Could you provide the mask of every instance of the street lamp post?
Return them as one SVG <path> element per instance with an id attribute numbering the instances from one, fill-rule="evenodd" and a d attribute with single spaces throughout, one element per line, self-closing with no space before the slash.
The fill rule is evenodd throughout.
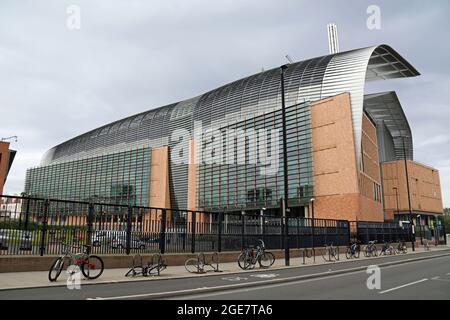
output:
<path id="1" fill-rule="evenodd" d="M 315 263 L 315 225 L 314 218 L 314 203 L 315 199 L 313 198 L 310 199 L 311 205 L 311 243 L 313 255 L 313 260 Z"/>
<path id="2" fill-rule="evenodd" d="M 421 218 L 421 215 L 417 215 L 419 229 L 420 231 L 420 235 L 421 243 L 423 246 L 423 230 Z"/>
<path id="3" fill-rule="evenodd" d="M 403 150 L 404 160 L 405 170 L 406 182 L 408 199 L 409 211 L 409 218 L 411 226 L 412 236 L 412 240 L 411 238 L 412 244 L 412 251 L 415 251 L 415 234 L 414 223 L 412 217 L 412 212 L 411 201 L 410 190 L 409 181 L 408 168 L 406 156 L 405 140 L 404 142 L 405 137 L 402 137 Z"/>
<path id="4" fill-rule="evenodd" d="M 284 76 L 285 72 L 289 65 L 287 64 L 280 67 L 281 77 L 281 92 L 282 112 L 283 146 L 283 158 L 284 180 L 284 198 L 282 204 L 282 209 L 284 229 L 284 239 L 285 261 L 285 265 L 288 266 L 290 265 L 289 238 L 289 232 L 287 212 L 288 212 L 288 172 L 287 168 L 288 164 L 287 155 L 287 143 L 286 120 L 285 99 Z"/>
<path id="5" fill-rule="evenodd" d="M 264 207 L 262 207 L 260 211 L 260 231 L 262 236 L 264 237 L 264 211 L 267 209 Z"/>
<path id="6" fill-rule="evenodd" d="M 397 208 L 396 212 L 398 216 L 399 214 L 399 204 L 398 193 L 398 189 L 399 188 L 395 187 L 392 189 L 395 191 L 396 197 L 396 210 Z"/>

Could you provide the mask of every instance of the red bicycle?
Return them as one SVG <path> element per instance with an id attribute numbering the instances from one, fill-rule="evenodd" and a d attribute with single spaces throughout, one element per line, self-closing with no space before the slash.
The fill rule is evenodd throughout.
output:
<path id="1" fill-rule="evenodd" d="M 85 245 L 81 246 L 76 246 L 65 244 L 63 244 L 64 249 L 62 254 L 54 261 L 50 269 L 48 277 L 50 282 L 56 281 L 63 269 L 65 264 L 66 259 L 70 261 L 66 266 L 74 265 L 78 266 L 84 276 L 88 279 L 95 279 L 101 276 L 104 269 L 104 265 L 103 261 L 99 256 L 87 254 L 89 246 Z M 73 249 L 79 250 L 84 249 L 80 252 L 74 252 Z"/>

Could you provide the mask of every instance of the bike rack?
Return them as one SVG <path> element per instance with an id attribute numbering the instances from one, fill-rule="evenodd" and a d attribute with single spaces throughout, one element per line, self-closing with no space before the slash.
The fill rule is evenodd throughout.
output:
<path id="1" fill-rule="evenodd" d="M 151 275 L 151 271 L 156 268 L 158 277 L 159 275 L 160 277 L 161 267 L 165 265 L 161 253 L 157 253 L 152 256 L 150 264 L 150 262 L 144 265 L 143 261 L 143 257 L 139 254 L 133 255 L 133 265 L 125 275 L 126 276 L 130 276 L 134 277 L 138 275 L 147 276 Z"/>
<path id="2" fill-rule="evenodd" d="M 140 274 L 143 275 L 144 271 L 143 260 L 141 255 L 139 254 L 137 254 L 133 256 L 132 261 L 132 266 L 129 270 L 125 275 L 126 277 L 128 276 L 132 276 L 132 277 L 136 276 Z M 139 270 L 141 271 L 136 271 L 137 268 L 141 269 Z M 139 263 L 139 264 L 137 263 L 138 261 Z"/>
<path id="3" fill-rule="evenodd" d="M 315 251 L 314 249 L 304 248 L 302 251 L 302 264 L 305 265 L 306 263 L 306 258 L 309 258 L 314 257 L 314 263 L 315 261 Z"/>
<path id="4" fill-rule="evenodd" d="M 214 272 L 224 272 L 221 270 L 219 270 L 219 252 L 214 252 L 212 255 L 211 259 L 211 263 L 216 263 L 216 267 L 215 268 L 213 267 L 214 268 Z"/>

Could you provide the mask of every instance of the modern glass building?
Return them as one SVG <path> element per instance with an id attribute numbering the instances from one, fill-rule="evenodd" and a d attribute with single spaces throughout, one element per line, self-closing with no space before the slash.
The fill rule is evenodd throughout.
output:
<path id="1" fill-rule="evenodd" d="M 95 129 L 51 148 L 44 156 L 39 166 L 28 170 L 24 191 L 30 195 L 42 197 L 134 204 L 145 206 L 231 211 L 277 209 L 284 194 L 282 131 L 286 128 L 289 196 L 289 205 L 298 215 L 308 215 L 311 198 L 317 202 L 319 215 L 334 218 L 334 211 L 345 209 L 330 207 L 331 203 L 347 203 L 342 195 L 358 195 L 349 211 L 361 212 L 367 209 L 374 220 L 383 220 L 380 162 L 413 158 L 412 133 L 399 103 L 389 103 L 387 93 L 365 95 L 364 88 L 367 81 L 382 80 L 418 76 L 418 71 L 388 45 L 380 45 L 306 60 L 290 64 L 284 74 L 285 84 L 286 124 L 284 128 L 281 117 L 281 73 L 279 67 L 241 79 L 196 97 L 140 113 Z M 217 136 L 225 136 L 231 131 L 242 132 L 227 143 L 218 142 Z M 276 170 L 267 174 L 272 164 L 277 162 Z M 345 184 L 351 184 L 353 189 L 343 190 Z M 265 156 L 271 159 L 271 165 L 263 161 Z M 202 160 L 212 157 L 216 159 L 207 163 Z M 203 129 L 200 135 L 194 133 L 199 127 Z M 345 179 L 350 176 L 355 178 L 350 182 Z M 212 135 L 207 130 L 217 130 Z M 348 155 L 348 161 L 340 161 Z"/>

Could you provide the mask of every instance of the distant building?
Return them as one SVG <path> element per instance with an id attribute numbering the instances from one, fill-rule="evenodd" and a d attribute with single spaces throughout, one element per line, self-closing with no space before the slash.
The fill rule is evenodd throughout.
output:
<path id="1" fill-rule="evenodd" d="M 0 142 L 0 194 L 3 194 L 3 190 L 8 174 L 13 162 L 15 157 L 16 151 L 12 150 L 9 149 L 9 142 L 1 141 Z"/>
<path id="2" fill-rule="evenodd" d="M 17 219 L 20 217 L 22 210 L 22 199 L 20 198 L 7 198 L 3 197 L 1 198 L 0 199 L 0 217 L 8 218 L 13 219 Z"/>

